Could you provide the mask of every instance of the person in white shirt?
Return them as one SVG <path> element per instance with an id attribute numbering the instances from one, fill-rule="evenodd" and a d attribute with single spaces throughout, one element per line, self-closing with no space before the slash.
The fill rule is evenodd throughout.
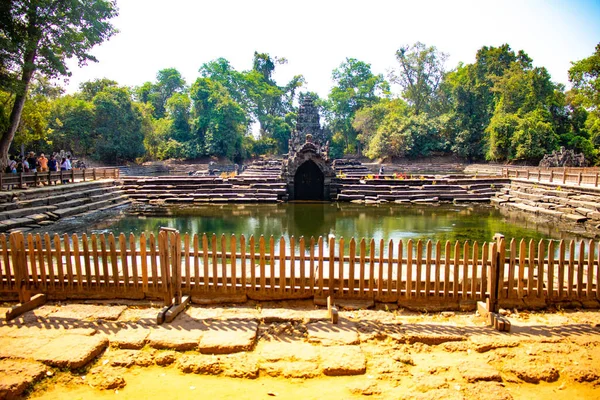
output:
<path id="1" fill-rule="evenodd" d="M 66 162 L 67 166 L 67 170 L 71 170 L 72 168 L 71 160 L 71 156 L 69 155 L 67 155 Z"/>

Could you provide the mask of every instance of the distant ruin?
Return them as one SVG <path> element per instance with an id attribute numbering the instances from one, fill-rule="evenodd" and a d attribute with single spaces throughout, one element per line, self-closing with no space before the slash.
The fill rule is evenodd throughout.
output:
<path id="1" fill-rule="evenodd" d="M 282 165 L 282 176 L 287 184 L 289 200 L 330 200 L 331 179 L 335 177 L 335 171 L 329 158 L 329 145 L 324 131 L 320 125 L 318 110 L 310 97 L 306 95 L 300 104 L 296 128 L 292 133 L 289 143 L 289 152 Z"/>
<path id="2" fill-rule="evenodd" d="M 551 154 L 546 154 L 540 162 L 538 166 L 546 168 L 557 167 L 584 167 L 588 166 L 588 162 L 585 159 L 585 157 L 582 153 L 576 154 L 574 150 L 566 150 L 565 147 L 561 147 L 559 151 L 554 150 Z"/>

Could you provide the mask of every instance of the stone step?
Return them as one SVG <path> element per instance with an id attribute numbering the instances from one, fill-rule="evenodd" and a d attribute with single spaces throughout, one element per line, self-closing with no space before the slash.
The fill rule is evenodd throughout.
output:
<path id="1" fill-rule="evenodd" d="M 16 219 L 28 216 L 27 215 L 43 213 L 55 210 L 59 207 L 52 205 L 50 206 L 33 207 L 11 210 L 0 213 L 0 221 L 6 219 Z"/>

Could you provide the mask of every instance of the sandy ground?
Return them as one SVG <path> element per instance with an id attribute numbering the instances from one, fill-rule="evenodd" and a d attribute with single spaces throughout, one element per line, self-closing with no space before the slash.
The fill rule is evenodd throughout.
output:
<path id="1" fill-rule="evenodd" d="M 148 303 L 124 304 L 47 304 L 10 322 L 0 321 L 0 398 L 115 398 L 178 398 L 203 397 L 249 399 L 272 398 L 332 399 L 361 397 L 413 399 L 461 399 L 600 398 L 600 311 L 563 311 L 551 313 L 509 313 L 508 318 L 513 325 L 510 333 L 498 332 L 488 327 L 485 320 L 473 313 L 414 314 L 398 310 L 349 310 L 340 312 L 340 323 L 334 326 L 326 319 L 326 309 L 316 307 L 310 302 L 250 303 L 236 306 L 205 307 L 191 306 L 171 323 L 157 326 L 155 322 L 159 308 Z"/>

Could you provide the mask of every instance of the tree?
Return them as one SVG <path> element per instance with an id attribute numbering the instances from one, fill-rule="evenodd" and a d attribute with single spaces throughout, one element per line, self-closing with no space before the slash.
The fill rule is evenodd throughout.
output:
<path id="1" fill-rule="evenodd" d="M 47 77 L 69 75 L 65 60 L 76 58 L 81 66 L 96 60 L 89 52 L 92 47 L 103 42 L 116 33 L 115 28 L 110 24 L 110 19 L 117 15 L 116 1 L 112 0 L 75 0 L 71 1 L 47 0 L 13 0 L 0 8 L 0 18 L 3 22 L 0 26 L 0 72 L 3 76 L 3 86 L 15 94 L 15 98 L 10 115 L 8 127 L 3 131 L 0 140 L 0 163 L 3 168 L 8 160 L 8 151 L 18 128 L 32 77 L 36 71 Z"/>
<path id="2" fill-rule="evenodd" d="M 595 47 L 595 52 L 589 57 L 573 63 L 573 65 L 569 71 L 569 79 L 573 85 L 573 89 L 569 95 L 571 104 L 575 110 L 578 110 L 579 115 L 586 114 L 583 129 L 580 131 L 585 131 L 584 135 L 588 137 L 596 152 L 600 149 L 600 43 Z"/>
<path id="3" fill-rule="evenodd" d="M 438 90 L 444 75 L 444 64 L 448 56 L 447 54 L 440 52 L 433 46 L 429 47 L 419 42 L 411 46 L 401 46 L 396 53 L 396 57 L 400 65 L 399 70 L 390 74 L 390 80 L 395 83 L 399 84 L 403 90 L 402 95 L 413 108 L 415 115 L 422 112 L 435 113 L 437 105 Z"/>
<path id="4" fill-rule="evenodd" d="M 93 104 L 89 101 L 71 95 L 69 96 L 64 96 L 52 102 L 50 114 L 49 125 L 51 132 L 52 144 L 55 149 L 62 149 L 70 151 L 78 155 L 85 156 L 92 154 L 96 139 L 94 135 L 94 126 L 95 112 Z"/>
<path id="5" fill-rule="evenodd" d="M 326 118 L 334 135 L 332 150 L 336 151 L 336 147 L 342 146 L 339 152 L 347 153 L 360 152 L 359 142 L 357 142 L 357 133 L 352 124 L 353 118 L 359 109 L 375 104 L 380 100 L 380 96 L 387 96 L 389 92 L 389 85 L 381 74 L 376 75 L 372 73 L 370 64 L 348 57 L 339 67 L 333 70 L 332 77 L 334 84 L 328 97 Z M 336 138 L 342 139 L 340 143 Z"/>
<path id="6" fill-rule="evenodd" d="M 153 107 L 153 115 L 156 119 L 165 117 L 167 110 L 167 104 L 169 100 L 173 95 L 183 93 L 187 90 L 186 83 L 177 69 L 173 68 L 159 70 L 156 77 L 156 83 L 146 82 L 136 90 L 136 95 L 139 100 L 144 103 L 150 103 Z"/>
<path id="7" fill-rule="evenodd" d="M 222 84 L 209 78 L 198 78 L 191 88 L 191 99 L 193 100 L 195 140 L 199 143 L 203 144 L 206 154 L 226 157 L 233 160 L 242 157 L 242 139 L 247 130 L 248 122 L 243 109 L 230 96 L 228 92 Z"/>
<path id="8" fill-rule="evenodd" d="M 95 111 L 94 128 L 98 139 L 96 143 L 96 153 L 100 159 L 114 164 L 124 161 L 132 161 L 144 154 L 143 114 L 139 106 L 132 103 L 130 91 L 126 88 L 120 87 L 109 87 L 95 96 L 93 100 Z"/>

